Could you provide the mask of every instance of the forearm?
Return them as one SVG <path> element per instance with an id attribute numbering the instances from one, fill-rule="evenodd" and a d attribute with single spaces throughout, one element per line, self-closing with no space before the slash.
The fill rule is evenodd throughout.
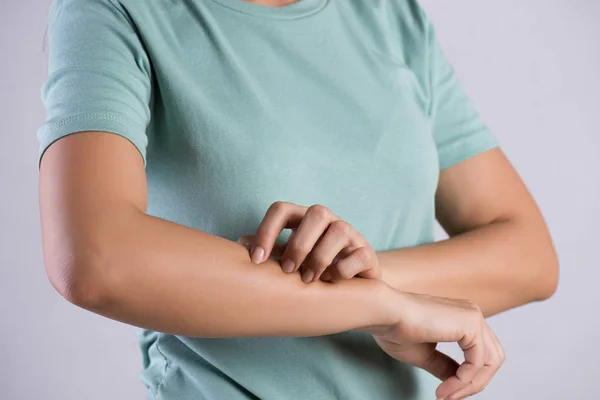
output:
<path id="1" fill-rule="evenodd" d="M 141 327 L 163 332 L 189 336 L 212 337 L 271 336 L 310 336 L 328 334 L 387 323 L 391 321 L 389 294 L 394 291 L 383 283 L 362 279 L 357 279 L 337 284 L 317 283 L 305 286 L 298 274 L 283 274 L 275 260 L 269 260 L 260 265 L 251 264 L 247 249 L 232 241 L 138 212 L 122 214 L 108 223 L 97 219 L 95 232 L 106 231 L 94 243 L 94 250 L 87 251 L 88 273 L 83 280 L 94 283 L 88 291 L 95 292 L 90 301 L 82 300 L 79 305 L 110 318 Z"/>
<path id="2" fill-rule="evenodd" d="M 421 246 L 377 252 L 382 268 L 383 280 L 391 286 L 400 290 L 446 297 L 468 299 L 478 304 L 487 317 L 527 303 L 549 297 L 555 289 L 558 268 L 554 251 L 545 230 L 540 224 L 506 220 L 501 222 L 495 222 L 455 236 L 449 239 Z"/>

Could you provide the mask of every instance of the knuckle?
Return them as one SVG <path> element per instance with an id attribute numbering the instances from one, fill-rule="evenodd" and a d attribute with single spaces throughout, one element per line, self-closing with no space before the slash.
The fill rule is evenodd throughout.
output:
<path id="1" fill-rule="evenodd" d="M 501 367 L 502 365 L 502 363 L 499 359 L 493 366 L 494 367 L 492 367 L 494 375 Z"/>
<path id="2" fill-rule="evenodd" d="M 478 304 L 475 303 L 475 302 L 468 300 L 467 299 L 466 303 L 469 309 L 478 314 L 482 314 L 482 311 Z"/>
<path id="3" fill-rule="evenodd" d="M 333 222 L 331 224 L 329 228 L 332 232 L 338 234 L 342 236 L 346 236 L 347 235 L 351 232 L 352 228 L 351 224 L 345 221 L 340 219 Z"/>
<path id="4" fill-rule="evenodd" d="M 506 359 L 506 355 L 505 352 L 501 347 L 499 350 L 499 361 L 501 366 L 505 361 Z"/>
<path id="5" fill-rule="evenodd" d="M 476 369 L 480 369 L 484 367 L 485 365 L 484 355 L 483 354 L 481 358 L 480 356 L 480 360 L 474 361 L 473 364 Z"/>
<path id="6" fill-rule="evenodd" d="M 279 213 L 285 211 L 285 210 L 287 206 L 287 202 L 281 201 L 275 201 L 270 205 L 269 210 L 270 212 Z"/>
<path id="7" fill-rule="evenodd" d="M 315 205 L 312 205 L 308 208 L 307 213 L 309 213 L 315 217 L 316 218 L 322 220 L 327 220 L 330 216 L 331 211 L 326 207 L 322 205 L 318 204 L 313 204 Z"/>
<path id="8" fill-rule="evenodd" d="M 490 357 L 489 363 L 488 361 L 487 365 L 488 363 L 492 368 L 494 371 L 498 369 L 501 364 L 500 358 L 499 354 L 495 353 Z"/>
<path id="9" fill-rule="evenodd" d="M 473 325 L 475 325 L 479 327 L 481 327 L 485 322 L 483 315 L 480 308 L 475 304 L 472 303 L 468 309 L 469 315 Z"/>

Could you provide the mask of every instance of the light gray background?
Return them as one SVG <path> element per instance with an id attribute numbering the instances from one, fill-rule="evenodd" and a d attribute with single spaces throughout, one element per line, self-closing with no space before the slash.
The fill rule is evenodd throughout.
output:
<path id="1" fill-rule="evenodd" d="M 447 1 L 421 0 L 424 7 L 436 25 L 439 38 L 472 100 L 535 196 L 549 224 L 561 260 L 561 280 L 557 294 L 548 302 L 529 305 L 489 319 L 506 350 L 507 361 L 487 390 L 477 397 L 484 399 L 600 399 L 597 383 L 600 377 L 599 352 L 595 344 L 600 337 L 598 247 L 600 243 L 600 144 L 598 122 L 600 103 L 600 2 L 595 0 L 515 0 L 493 1 L 461 0 Z M 59 297 L 47 280 L 42 262 L 37 193 L 37 143 L 35 133 L 44 118 L 39 92 L 47 73 L 43 42 L 49 0 L 0 0 L 0 209 L 0 399 L 12 400 L 23 399 L 143 399 L 144 389 L 137 377 L 141 364 L 133 328 L 77 308 Z M 443 346 L 457 355 L 454 346 Z"/>

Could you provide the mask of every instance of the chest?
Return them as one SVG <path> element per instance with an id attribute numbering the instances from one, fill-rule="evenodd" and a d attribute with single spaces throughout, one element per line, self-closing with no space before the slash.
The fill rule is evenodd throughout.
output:
<path id="1" fill-rule="evenodd" d="M 361 225 L 368 209 L 372 216 L 425 203 L 429 206 L 437 185 L 438 171 L 437 154 L 415 76 L 404 64 L 387 59 L 379 50 L 359 40 L 341 24 L 316 25 L 312 31 L 300 25 L 289 24 L 278 33 L 251 24 L 228 30 L 217 21 L 206 24 L 186 24 L 185 31 L 171 37 L 172 43 L 156 50 L 154 65 L 159 90 L 155 103 L 154 124 L 149 136 L 149 161 L 172 166 L 185 175 L 194 176 L 198 186 L 212 189 L 212 197 L 205 201 L 229 205 L 227 209 L 236 210 L 244 206 L 258 217 L 264 215 L 265 208 L 274 201 L 283 200 L 307 205 L 318 203 L 328 206 L 347 219 Z"/>

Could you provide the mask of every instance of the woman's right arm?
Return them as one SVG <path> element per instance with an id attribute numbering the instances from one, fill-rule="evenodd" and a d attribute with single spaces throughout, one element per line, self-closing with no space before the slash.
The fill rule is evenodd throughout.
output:
<path id="1" fill-rule="evenodd" d="M 270 259 L 258 265 L 252 263 L 245 247 L 232 241 L 146 214 L 147 190 L 143 158 L 134 145 L 120 135 L 105 132 L 85 131 L 64 136 L 50 145 L 42 156 L 40 167 L 39 193 L 44 261 L 49 280 L 59 293 L 76 305 L 112 319 L 160 332 L 197 337 L 311 336 L 331 334 L 354 329 L 371 333 L 380 347 L 392 357 L 426 370 L 444 381 L 436 390 L 437 397 L 455 400 L 482 390 L 503 362 L 504 355 L 499 343 L 485 322 L 480 309 L 471 302 L 399 292 L 379 280 L 358 278 L 332 283 L 317 281 L 307 285 L 302 282 L 299 273 L 287 274 L 282 272 L 277 261 Z M 435 349 L 436 342 L 457 342 L 464 352 L 465 360 L 461 365 Z"/>
<path id="2" fill-rule="evenodd" d="M 274 259 L 257 266 L 251 262 L 246 248 L 230 240 L 146 214 L 147 198 L 146 178 L 142 158 L 134 146 L 119 135 L 103 132 L 79 132 L 57 140 L 45 150 L 40 167 L 39 194 L 45 267 L 50 281 L 59 293 L 72 303 L 106 317 L 137 326 L 167 333 L 201 337 L 278 336 L 308 336 L 328 334 L 377 325 L 390 325 L 397 321 L 402 299 L 401 293 L 376 280 L 355 279 L 335 285 L 321 282 L 310 285 L 303 284 L 299 274 L 283 274 Z"/>

